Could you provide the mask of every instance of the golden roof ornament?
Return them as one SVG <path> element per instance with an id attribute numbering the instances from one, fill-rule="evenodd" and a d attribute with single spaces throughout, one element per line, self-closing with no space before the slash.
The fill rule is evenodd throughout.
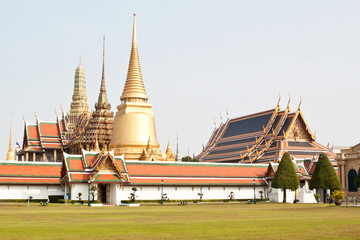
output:
<path id="1" fill-rule="evenodd" d="M 94 148 L 95 153 L 96 152 L 100 152 L 100 150 L 98 140 L 98 136 L 96 136 L 96 140 Z"/>

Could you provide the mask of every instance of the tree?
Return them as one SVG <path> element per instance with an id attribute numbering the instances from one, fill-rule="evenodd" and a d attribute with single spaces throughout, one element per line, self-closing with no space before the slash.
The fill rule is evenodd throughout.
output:
<path id="1" fill-rule="evenodd" d="M 356 188 L 360 188 L 360 166 L 358 172 L 358 173 L 354 180 L 354 185 Z"/>
<path id="2" fill-rule="evenodd" d="M 279 188 L 283 189 L 283 203 L 287 202 L 286 201 L 286 189 L 295 190 L 299 188 L 300 182 L 296 172 L 296 170 L 294 166 L 290 156 L 288 152 L 285 152 L 283 156 L 276 172 L 273 179 L 271 186 L 274 188 Z"/>
<path id="3" fill-rule="evenodd" d="M 314 171 L 311 178 L 310 183 L 309 185 L 310 189 L 323 189 L 324 193 L 324 201 L 325 203 L 326 195 L 326 189 L 330 189 L 331 192 L 335 190 L 341 190 L 341 184 L 337 175 L 334 168 L 330 162 L 326 154 L 322 153 L 320 155 Z"/>
<path id="4" fill-rule="evenodd" d="M 135 187 L 134 186 L 131 190 L 133 191 L 128 198 L 129 198 L 130 202 L 135 202 L 136 196 L 137 198 L 136 194 L 137 188 Z"/>
<path id="5" fill-rule="evenodd" d="M 186 157 L 182 157 L 181 161 L 184 162 L 199 162 L 199 159 L 194 158 L 196 157 L 193 158 L 189 156 L 184 156 Z"/>

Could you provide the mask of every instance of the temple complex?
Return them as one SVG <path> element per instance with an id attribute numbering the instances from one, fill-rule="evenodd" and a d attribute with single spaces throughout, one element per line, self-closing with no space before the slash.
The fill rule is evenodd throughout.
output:
<path id="1" fill-rule="evenodd" d="M 225 123 L 221 123 L 219 127 L 215 128 L 207 144 L 202 151 L 197 157 L 202 161 L 212 162 L 247 163 L 279 162 L 284 152 L 289 152 L 293 159 L 312 160 L 312 165 L 321 153 L 325 153 L 334 164 L 336 155 L 328 150 L 330 149 L 317 143 L 314 135 L 307 124 L 300 108 L 301 102 L 296 112 L 291 112 L 289 105 L 290 100 L 285 110 L 280 110 L 279 100 L 277 107 L 273 109 L 238 118 L 228 119 Z"/>
<path id="2" fill-rule="evenodd" d="M 137 200 L 165 200 L 228 199 L 231 194 L 237 199 L 267 198 L 274 202 L 281 202 L 283 194 L 280 189 L 272 189 L 271 184 L 278 167 L 278 163 L 285 152 L 289 152 L 300 182 L 300 187 L 294 191 L 287 191 L 287 202 L 292 202 L 297 199 L 301 202 L 313 203 L 315 190 L 310 190 L 308 183 L 317 163 L 318 154 L 325 153 L 335 166 L 335 154 L 325 147 L 316 142 L 316 136 L 311 131 L 300 109 L 301 101 L 295 113 L 291 111 L 288 103 L 285 109 L 281 110 L 279 100 L 275 108 L 266 111 L 227 120 L 214 129 L 209 141 L 197 157 L 202 162 L 194 163 L 173 161 L 181 161 L 177 143 L 176 155 L 171 151 L 169 141 L 165 153 L 161 153 L 157 138 L 152 106 L 148 101 L 141 73 L 136 34 L 136 15 L 134 21 L 131 52 L 127 77 L 115 118 L 107 97 L 105 78 L 105 37 L 103 48 L 102 72 L 99 97 L 93 112 L 89 112 L 86 93 L 85 72 L 80 59 L 80 63 L 76 70 L 73 96 L 70 111 L 66 116 L 63 110 L 61 115 L 55 122 L 41 120 L 35 115 L 37 123 L 30 123 L 25 120 L 23 146 L 17 153 L 19 162 L 13 162 L 11 122 L 8 158 L 9 162 L 0 162 L 0 199 L 46 199 L 53 194 L 74 201 L 82 199 L 100 200 L 104 204 L 120 205 L 134 193 L 132 189 L 137 188 Z M 351 183 L 359 163 L 360 146 L 358 145 L 348 150 L 344 150 L 338 158 L 343 186 L 352 191 Z"/>
<path id="3" fill-rule="evenodd" d="M 89 115 L 89 105 L 87 101 L 86 88 L 86 84 L 85 71 L 82 65 L 81 60 L 81 56 L 80 59 L 79 65 L 76 69 L 75 73 L 74 86 L 74 90 L 72 98 L 71 106 L 70 111 L 68 114 L 69 122 L 67 126 L 66 138 L 69 139 L 75 131 L 79 121 L 79 117 L 85 113 L 85 114 Z"/>
<path id="4" fill-rule="evenodd" d="M 152 105 L 148 103 L 148 99 L 143 82 L 141 71 L 138 51 L 136 29 L 136 16 L 134 13 L 134 20 L 132 41 L 132 45 L 127 77 L 121 97 L 121 104 L 117 108 L 117 112 L 114 121 L 113 133 L 109 148 L 114 150 L 116 155 L 120 155 L 125 154 L 126 160 L 164 161 L 174 161 L 175 157 L 171 150 L 164 154 L 160 151 L 156 133 L 155 122 L 152 109 Z"/>
<path id="5" fill-rule="evenodd" d="M 97 151 L 101 149 L 107 150 L 112 136 L 113 122 L 113 113 L 111 110 L 111 106 L 108 100 L 106 91 L 105 76 L 105 38 L 104 36 L 103 49 L 103 56 L 102 73 L 99 97 L 98 96 L 98 101 L 95 105 L 95 111 L 92 112 L 90 117 L 87 111 L 83 108 L 83 113 L 78 117 L 79 119 L 72 136 L 70 137 L 69 142 L 65 148 L 65 151 L 71 153 L 76 153 L 81 154 L 82 147 L 88 151 L 92 150 Z"/>

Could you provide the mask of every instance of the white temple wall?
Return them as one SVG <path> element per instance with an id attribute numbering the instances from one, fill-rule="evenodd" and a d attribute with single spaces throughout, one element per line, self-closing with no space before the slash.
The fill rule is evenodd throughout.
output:
<path id="1" fill-rule="evenodd" d="M 119 194 L 120 184 L 112 183 L 110 185 L 110 194 L 109 198 L 110 196 L 109 204 L 114 205 L 112 204 L 119 205 L 118 202 L 122 201 L 120 200 L 119 199 Z"/>
<path id="2" fill-rule="evenodd" d="M 253 186 L 229 186 L 223 187 L 213 186 L 207 187 L 177 186 L 163 186 L 163 194 L 167 194 L 168 200 L 199 200 L 200 198 L 199 193 L 203 193 L 202 200 L 211 199 L 216 199 L 220 200 L 225 199 L 229 199 L 230 192 L 234 192 L 234 199 L 254 199 L 254 190 Z M 124 186 L 117 189 L 116 201 L 116 205 L 120 204 L 121 200 L 129 200 L 129 195 L 134 191 L 130 190 L 134 187 L 138 188 L 137 189 L 136 194 L 136 200 L 161 200 L 161 186 Z M 264 186 L 255 186 L 255 194 L 257 199 L 260 199 L 260 195 L 259 190 L 264 192 Z M 265 199 L 265 192 L 263 196 Z"/>
<path id="3" fill-rule="evenodd" d="M 87 183 L 79 183 L 77 184 L 72 184 L 71 191 L 70 199 L 68 200 L 79 200 L 78 195 L 78 193 L 82 193 L 81 199 L 85 201 L 88 200 L 88 195 L 89 187 Z M 90 199 L 92 199 L 91 197 L 90 195 Z"/>
<path id="4" fill-rule="evenodd" d="M 316 203 L 315 197 L 314 196 L 315 190 L 310 190 L 307 181 L 304 182 L 306 183 L 300 185 L 300 187 L 296 190 L 298 194 L 297 198 L 299 201 L 299 203 Z M 268 194 L 270 203 L 271 202 L 282 202 L 283 200 L 283 190 L 281 189 L 271 188 L 271 180 L 269 183 L 269 190 Z M 286 191 L 286 202 L 289 203 L 293 203 L 295 199 L 295 191 L 292 191 L 288 189 Z"/>
<path id="5" fill-rule="evenodd" d="M 30 195 L 31 197 L 32 195 L 32 199 L 48 199 L 49 194 L 50 195 L 64 195 L 64 191 L 62 187 L 59 185 L 5 185 L 0 185 L 0 199 L 28 199 Z"/>
<path id="6" fill-rule="evenodd" d="M 310 190 L 308 183 L 308 181 L 304 181 L 306 182 L 303 185 L 302 183 L 302 187 L 298 189 L 298 198 L 300 203 L 317 203 L 315 198 L 314 195 L 316 192 L 316 190 Z"/>

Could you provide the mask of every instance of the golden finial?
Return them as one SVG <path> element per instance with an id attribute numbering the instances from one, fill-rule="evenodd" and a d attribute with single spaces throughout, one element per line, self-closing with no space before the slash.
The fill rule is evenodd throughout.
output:
<path id="1" fill-rule="evenodd" d="M 216 118 L 214 118 L 214 125 L 216 129 Z"/>
<path id="2" fill-rule="evenodd" d="M 168 142 L 166 152 L 167 155 L 170 151 L 171 152 L 170 146 L 170 142 L 168 137 Z"/>
<path id="3" fill-rule="evenodd" d="M 35 110 L 34 113 L 36 120 L 38 120 L 38 117 Z"/>
<path id="4" fill-rule="evenodd" d="M 24 116 L 24 114 L 22 114 L 22 118 L 26 123 L 26 120 Z"/>
<path id="5" fill-rule="evenodd" d="M 134 16 L 133 31 L 133 36 L 132 43 L 135 44 L 137 43 L 136 27 L 136 13 L 134 13 L 133 16 Z"/>
<path id="6" fill-rule="evenodd" d="M 300 95 L 300 102 L 298 107 L 298 111 L 300 111 L 300 107 L 302 103 L 302 97 Z"/>
<path id="7" fill-rule="evenodd" d="M 228 107 L 226 107 L 226 113 L 228 120 L 229 118 L 229 116 Z"/>
<path id="8" fill-rule="evenodd" d="M 54 111 L 56 116 L 58 117 L 57 111 L 55 107 Z"/>
<path id="9" fill-rule="evenodd" d="M 222 112 L 220 112 L 220 120 L 221 124 L 223 119 L 222 118 Z"/>
<path id="10" fill-rule="evenodd" d="M 79 60 L 79 66 L 83 65 L 82 64 L 82 57 L 80 55 Z"/>
<path id="11" fill-rule="evenodd" d="M 96 135 L 96 140 L 94 150 L 95 152 L 99 152 L 100 150 L 98 140 L 98 135 Z"/>

